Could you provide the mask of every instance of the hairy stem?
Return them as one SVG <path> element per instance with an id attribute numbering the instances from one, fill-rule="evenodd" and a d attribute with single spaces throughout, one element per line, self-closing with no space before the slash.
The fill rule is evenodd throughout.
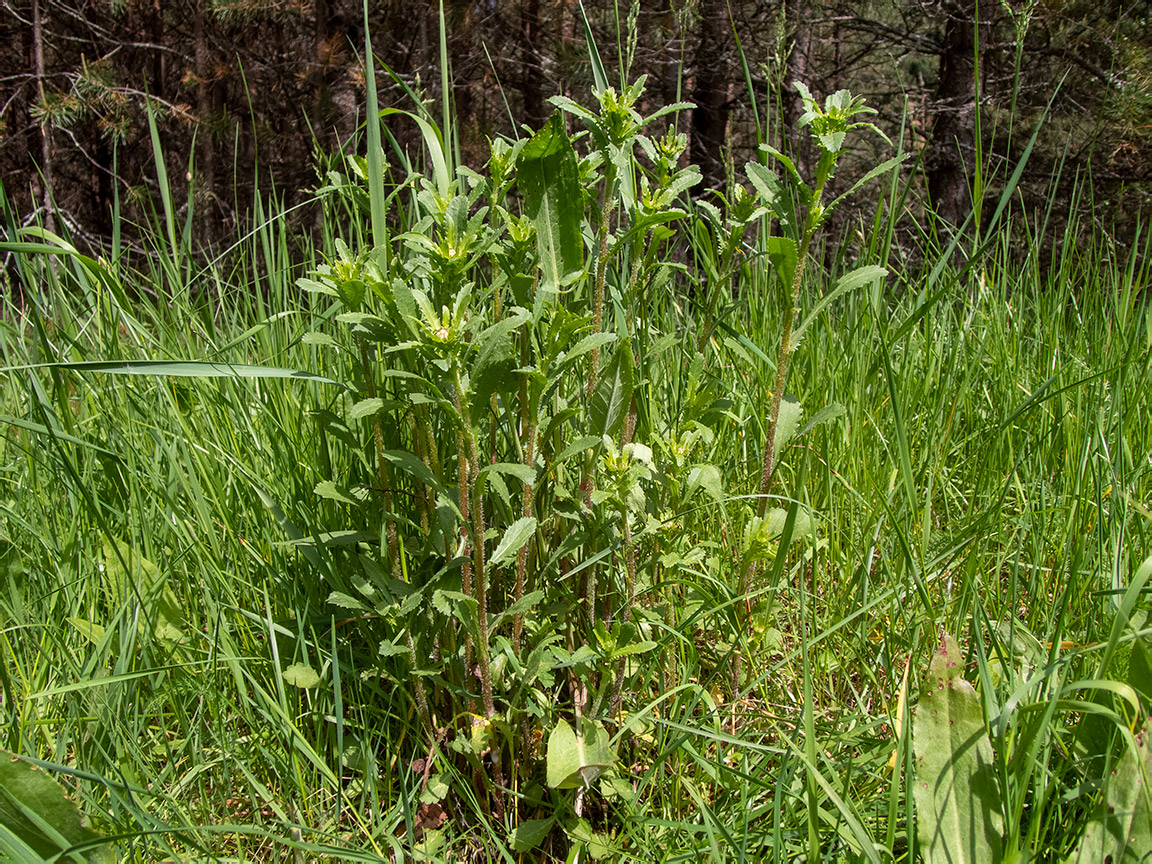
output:
<path id="1" fill-rule="evenodd" d="M 382 493 L 385 513 L 385 535 L 393 578 L 402 579 L 402 571 L 395 519 L 392 510 L 392 481 L 389 463 L 384 456 L 384 434 L 381 416 L 378 412 L 374 417 L 373 428 L 377 473 Z M 406 646 L 413 671 L 414 690 L 421 722 L 431 735 L 434 731 L 426 692 L 422 680 L 415 674 L 419 667 L 411 630 L 406 631 Z M 371 371 L 367 347 L 361 339 L 359 345 L 363 372 L 369 397 L 376 398 L 377 389 Z"/>

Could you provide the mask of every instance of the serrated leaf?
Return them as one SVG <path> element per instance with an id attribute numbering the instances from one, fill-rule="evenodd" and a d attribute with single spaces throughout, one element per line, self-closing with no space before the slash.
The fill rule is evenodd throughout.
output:
<path id="1" fill-rule="evenodd" d="M 554 464 L 558 465 L 573 456 L 586 451 L 601 444 L 603 440 L 602 436 L 582 436 L 566 446 L 556 458 Z"/>
<path id="2" fill-rule="evenodd" d="M 628 656 L 646 653 L 651 651 L 658 647 L 658 643 L 652 641 L 646 640 L 627 644 L 614 648 L 611 652 L 611 659 L 616 660 Z"/>
<path id="3" fill-rule="evenodd" d="M 765 239 L 765 246 L 770 261 L 785 290 L 792 291 L 798 259 L 798 254 L 795 242 L 787 237 L 773 236 Z"/>
<path id="4" fill-rule="evenodd" d="M 459 510 L 446 490 L 429 467 L 410 452 L 401 450 L 384 450 L 381 455 L 394 466 L 414 477 L 440 494 L 456 515 L 460 516 Z"/>
<path id="5" fill-rule="evenodd" d="M 332 481 L 324 480 L 317 483 L 313 490 L 316 495 L 323 498 L 347 504 L 354 505 L 358 503 L 342 491 Z"/>
<path id="6" fill-rule="evenodd" d="M 871 169 L 857 181 L 844 193 L 831 202 L 825 209 L 822 217 L 825 221 L 831 213 L 846 199 L 872 180 L 894 168 L 910 157 L 911 153 L 889 159 Z"/>
<path id="7" fill-rule="evenodd" d="M 364 612 L 370 611 L 368 606 L 354 597 L 342 592 L 334 591 L 329 594 L 327 600 L 328 604 L 342 608 L 355 611 Z"/>
<path id="8" fill-rule="evenodd" d="M 1152 809 L 1149 802 L 1152 761 L 1152 751 L 1149 747 L 1149 733 L 1146 727 L 1134 736 L 1135 748 L 1128 747 L 1112 772 L 1105 777 L 1103 798 L 1074 853 L 1066 860 L 1075 864 L 1135 864 L 1152 860 Z"/>
<path id="9" fill-rule="evenodd" d="M 519 157 L 517 169 L 517 184 L 524 197 L 525 213 L 535 226 L 540 272 L 539 290 L 557 293 L 571 276 L 583 270 L 583 244 L 581 233 L 584 211 L 577 156 L 568 138 L 561 113 L 557 111 L 525 145 Z"/>
<path id="10" fill-rule="evenodd" d="M 438 589 L 433 592 L 432 599 L 432 606 L 442 614 L 455 619 L 462 624 L 475 641 L 481 641 L 478 624 L 478 605 L 475 599 L 461 592 L 442 589 Z"/>
<path id="11" fill-rule="evenodd" d="M 803 406 L 794 396 L 786 395 L 782 398 L 774 438 L 774 450 L 777 460 L 783 449 L 796 435 L 803 412 Z"/>
<path id="12" fill-rule="evenodd" d="M 513 477 L 526 485 L 534 485 L 536 477 L 536 471 L 523 463 L 514 463 L 500 462 L 490 464 L 480 471 L 480 475 L 499 474 Z"/>
<path id="13" fill-rule="evenodd" d="M 790 193 L 783 182 L 772 169 L 757 162 L 749 162 L 746 167 L 746 173 L 764 204 L 773 214 L 786 231 L 791 232 L 796 222 L 793 201 Z"/>
<path id="14" fill-rule="evenodd" d="M 846 274 L 839 279 L 833 289 L 826 294 L 813 308 L 793 333 L 790 343 L 793 350 L 799 345 L 806 331 L 824 309 L 840 296 L 847 292 L 886 277 L 888 272 L 885 268 L 874 265 L 868 265 L 856 269 Z"/>
<path id="15" fill-rule="evenodd" d="M 301 338 L 301 342 L 308 345 L 331 346 L 337 346 L 335 340 L 327 334 L 316 332 L 310 332 L 304 334 Z"/>
<path id="16" fill-rule="evenodd" d="M 409 654 L 406 644 L 392 640 L 381 642 L 378 651 L 378 655 L 384 657 L 403 655 Z"/>
<path id="17" fill-rule="evenodd" d="M 515 559 L 520 548 L 524 546 L 533 535 L 537 525 L 535 517 L 522 517 L 507 528 L 491 559 L 491 565 L 496 566 L 501 566 L 510 562 Z"/>
<path id="18" fill-rule="evenodd" d="M 378 397 L 372 397 L 360 401 L 353 405 L 347 413 L 347 419 L 351 422 L 366 417 L 374 415 L 382 409 L 384 404 L 382 399 Z"/>
<path id="19" fill-rule="evenodd" d="M 605 331 L 588 335 L 583 338 L 560 358 L 552 372 L 551 380 L 555 381 L 576 359 L 595 348 L 603 347 L 617 338 L 615 333 Z"/>
<path id="20" fill-rule="evenodd" d="M 492 617 L 489 622 L 490 635 L 494 633 L 502 622 L 530 610 L 543 599 L 545 595 L 543 591 L 537 590 L 525 595 L 507 607 L 497 615 Z"/>
<path id="21" fill-rule="evenodd" d="M 613 440 L 617 439 L 630 405 L 634 386 L 633 375 L 633 358 L 629 339 L 623 339 L 619 344 L 608 367 L 604 370 L 595 390 L 590 408 L 590 432 L 598 436 L 607 436 Z"/>
<path id="22" fill-rule="evenodd" d="M 818 426 L 835 419 L 846 413 L 846 409 L 838 403 L 832 402 L 818 410 L 804 425 L 797 433 L 795 437 L 802 437 Z"/>
<path id="23" fill-rule="evenodd" d="M 0 750 L 0 824 L 43 859 L 68 860 L 68 856 L 61 856 L 62 851 L 76 845 L 100 841 L 101 835 L 84 826 L 77 805 L 67 797 L 64 788 L 40 767 L 7 751 Z M 84 856 L 90 864 L 103 864 L 117 861 L 110 846 L 99 845 L 87 850 Z"/>
<path id="24" fill-rule="evenodd" d="M 501 389 L 513 387 L 517 380 L 511 373 L 515 365 L 512 337 L 513 332 L 530 318 L 526 312 L 521 310 L 505 317 L 487 329 L 477 337 L 478 352 L 470 373 L 470 396 L 474 420 L 488 411 L 491 395 Z"/>
<path id="25" fill-rule="evenodd" d="M 913 718 L 913 744 L 915 755 L 914 793 L 920 849 L 926 864 L 995 864 L 1001 860 L 1003 818 L 993 761 L 993 753 L 979 697 L 972 685 L 962 677 L 963 665 L 959 647 L 955 639 L 946 634 L 932 659 Z"/>

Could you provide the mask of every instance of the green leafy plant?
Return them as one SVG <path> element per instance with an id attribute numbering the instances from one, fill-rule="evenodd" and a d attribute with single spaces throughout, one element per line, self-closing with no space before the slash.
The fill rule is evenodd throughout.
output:
<path id="1" fill-rule="evenodd" d="M 802 82 L 796 82 L 806 110 L 798 122 L 817 142 L 820 156 L 810 183 L 801 176 L 792 158 L 764 143 L 760 148 L 782 168 L 781 176 L 759 161 L 746 165 L 747 176 L 758 194 L 761 208 L 746 215 L 748 219 L 766 214 L 777 221 L 781 234 L 763 237 L 762 248 L 780 284 L 778 310 L 782 327 L 764 439 L 755 513 L 747 527 L 738 589 L 741 596 L 748 593 L 756 565 L 771 555 L 772 541 L 784 532 L 786 511 L 778 508 L 769 514 L 770 495 L 781 452 L 801 428 L 802 405 L 786 396 L 790 360 L 811 326 L 835 299 L 885 278 L 887 269 L 869 264 L 845 273 L 828 293 L 815 304 L 798 324 L 799 304 L 813 240 L 839 205 L 869 182 L 896 168 L 907 157 L 899 156 L 876 165 L 833 201 L 824 203 L 825 190 L 833 177 L 850 135 L 862 129 L 884 135 L 871 123 L 853 121 L 855 117 L 876 113 L 845 89 L 828 96 L 821 107 Z M 835 416 L 840 409 L 832 404 L 815 415 L 806 428 Z M 740 686 L 741 654 L 737 654 L 733 669 L 733 690 Z M 721 273 L 730 269 L 731 252 L 721 254 Z M 748 209 L 738 197 L 735 209 L 742 214 Z M 711 321 L 713 311 L 710 305 L 705 321 Z M 714 230 L 718 230 L 719 220 L 713 217 Z M 782 538 L 786 546 L 791 537 Z"/>
<path id="2" fill-rule="evenodd" d="M 916 760 L 913 783 L 920 848 L 926 862 L 994 862 L 1002 860 L 1003 818 L 991 745 L 980 699 L 972 685 L 963 678 L 964 666 L 957 641 L 946 633 L 932 659 L 913 719 L 913 738 Z"/>
<path id="3" fill-rule="evenodd" d="M 117 861 L 112 849 L 98 833 L 85 826 L 76 803 L 67 797 L 63 788 L 38 765 L 0 749 L 0 848 L 13 860 L 25 861 L 42 860 L 71 860 L 99 864 Z"/>

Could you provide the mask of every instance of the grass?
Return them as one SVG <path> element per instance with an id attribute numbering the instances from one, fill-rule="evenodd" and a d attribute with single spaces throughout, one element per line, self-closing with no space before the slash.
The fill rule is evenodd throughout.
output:
<path id="1" fill-rule="evenodd" d="M 201 263 L 167 209 L 146 229 L 154 254 L 91 259 L 22 249 L 0 328 L 3 363 L 0 528 L 4 748 L 50 762 L 124 860 L 573 860 L 583 855 L 638 861 L 918 860 L 909 782 L 915 763 L 909 716 L 941 632 L 959 637 L 991 734 L 1009 831 L 1028 854 L 1048 861 L 1072 853 L 1099 798 L 1086 716 L 1115 716 L 1099 754 L 1143 721 L 1151 693 L 1140 666 L 1147 603 L 1134 580 L 1150 549 L 1152 309 L 1147 297 L 1152 231 L 1139 249 L 1119 250 L 1090 226 L 1070 223 L 1061 237 L 1047 237 L 1044 215 L 1009 210 L 979 256 L 963 265 L 923 234 L 917 250 L 893 245 L 886 209 L 855 245 L 816 250 L 800 302 L 811 309 L 855 256 L 889 264 L 885 285 L 847 294 L 824 311 L 792 358 L 788 389 L 813 413 L 836 402 L 844 410 L 785 449 L 772 493 L 793 524 L 810 514 L 814 540 L 768 560 L 741 596 L 741 536 L 754 503 L 781 328 L 776 281 L 755 259 L 736 274 L 737 299 L 717 310 L 714 335 L 697 355 L 694 331 L 707 311 L 689 298 L 693 263 L 651 293 L 648 315 L 665 338 L 646 354 L 648 424 L 665 435 L 653 482 L 672 483 L 678 434 L 706 424 L 690 462 L 717 466 L 725 486 L 719 502 L 699 493 L 642 540 L 637 619 L 657 650 L 624 664 L 623 722 L 604 715 L 619 756 L 612 784 L 578 796 L 542 783 L 548 738 L 575 698 L 560 674 L 539 688 L 547 705 L 503 779 L 514 803 L 500 814 L 465 754 L 427 732 L 404 664 L 378 653 L 397 631 L 385 613 L 331 601 L 361 589 L 337 533 L 362 526 L 339 501 L 313 494 L 319 482 L 371 472 L 372 433 L 345 421 L 342 391 L 318 380 L 127 376 L 46 365 L 101 360 L 192 360 L 280 367 L 350 381 L 359 362 L 307 335 L 332 331 L 333 304 L 297 289 L 295 280 L 340 257 L 336 239 L 367 249 L 369 221 L 351 196 L 330 195 L 318 245 L 290 234 L 274 195 L 257 198 L 252 229 L 218 260 Z M 539 704 L 517 686 L 507 641 L 493 640 L 493 690 L 508 706 Z M 549 618 L 578 615 L 581 601 L 553 599 L 525 616 L 526 638 L 546 638 Z M 453 680 L 449 662 L 426 682 L 434 708 L 465 697 L 469 675 Z M 514 829 L 531 819 L 555 819 L 532 851 L 513 852 Z M 419 205 L 400 195 L 390 231 L 414 230 Z M 1083 680 L 1120 682 L 1096 701 L 1076 695 Z M 603 534 L 609 569 L 627 547 Z M 1044 656 L 1025 655 L 1017 633 L 1031 634 Z M 365 542 L 384 552 L 386 519 Z M 1077 701 L 1074 710 L 1042 711 L 1056 697 Z M 745 657 L 744 673 L 732 689 L 732 656 Z"/>

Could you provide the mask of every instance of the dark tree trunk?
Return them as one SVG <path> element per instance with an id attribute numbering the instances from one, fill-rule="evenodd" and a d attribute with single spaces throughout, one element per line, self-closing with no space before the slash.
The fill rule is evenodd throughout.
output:
<path id="1" fill-rule="evenodd" d="M 200 176 L 197 189 L 199 202 L 202 240 L 208 242 L 213 222 L 211 206 L 215 196 L 216 178 L 216 166 L 214 142 L 211 132 L 212 122 L 211 75 L 206 27 L 206 0 L 197 0 L 194 15 L 194 55 L 196 86 L 196 111 L 198 124 L 199 164 Z"/>
<path id="2" fill-rule="evenodd" d="M 812 55 L 813 49 L 813 31 L 811 11 L 808 0 L 785 0 L 785 25 L 788 32 L 789 46 L 782 102 L 782 150 L 793 155 L 801 176 L 807 179 L 810 174 L 812 147 L 808 136 L 799 131 L 797 124 L 805 109 L 795 82 L 799 81 L 810 89 L 814 88 Z M 820 99 L 820 94 L 813 90 L 813 96 Z"/>
<path id="3" fill-rule="evenodd" d="M 718 0 L 705 0 L 701 3 L 698 37 L 693 67 L 693 81 L 690 100 L 697 106 L 692 110 L 690 160 L 699 167 L 703 178 L 702 188 L 723 188 L 726 179 L 723 152 L 727 131 L 730 80 L 726 55 L 729 27 L 726 3 Z"/>
<path id="4" fill-rule="evenodd" d="M 53 179 L 51 125 L 49 120 L 43 119 L 40 123 L 41 155 L 41 166 L 42 204 L 44 215 L 44 225 L 50 231 L 54 231 L 55 227 L 53 211 Z M 44 59 L 44 46 L 42 12 L 39 0 L 32 0 L 33 34 L 33 51 L 37 92 L 40 103 L 44 104 L 44 78 L 45 74 Z"/>
<path id="5" fill-rule="evenodd" d="M 545 107 L 541 89 L 542 79 L 542 69 L 539 53 L 540 25 L 540 7 L 539 0 L 523 0 L 520 13 L 521 44 L 520 49 L 520 85 L 523 108 L 523 120 L 533 129 L 539 129 L 545 122 Z"/>
<path id="6" fill-rule="evenodd" d="M 975 60 L 977 16 L 977 0 L 947 0 L 943 7 L 946 15 L 942 48 L 940 54 L 938 84 L 933 107 L 935 118 L 932 130 L 930 155 L 927 164 L 928 194 L 937 215 L 955 226 L 963 221 L 972 206 L 968 177 L 975 160 L 976 93 Z"/>

